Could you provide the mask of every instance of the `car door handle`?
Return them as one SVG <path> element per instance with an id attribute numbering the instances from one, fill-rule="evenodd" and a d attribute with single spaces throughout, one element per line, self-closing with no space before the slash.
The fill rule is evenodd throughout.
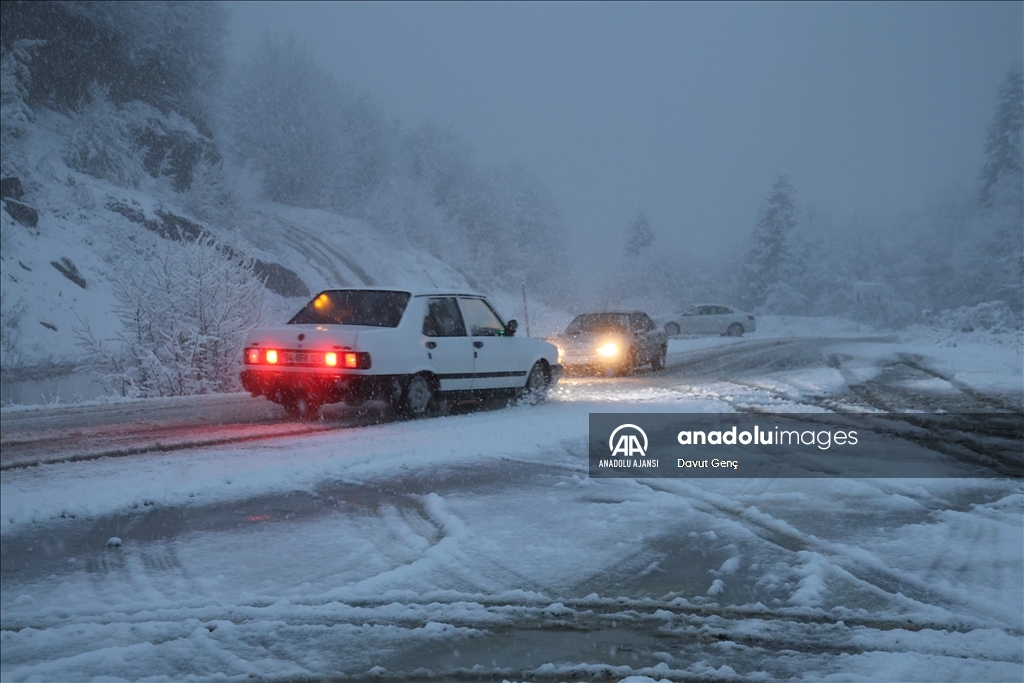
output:
<path id="1" fill-rule="evenodd" d="M 478 349 L 483 347 L 484 343 L 481 341 L 473 341 L 473 346 Z"/>
<path id="2" fill-rule="evenodd" d="M 426 341 L 425 344 L 426 348 L 430 349 L 434 349 L 437 345 L 436 342 L 432 341 Z"/>

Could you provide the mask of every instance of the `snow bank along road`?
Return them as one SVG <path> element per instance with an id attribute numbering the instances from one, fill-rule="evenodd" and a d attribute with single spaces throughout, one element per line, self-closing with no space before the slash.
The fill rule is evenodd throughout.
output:
<path id="1" fill-rule="evenodd" d="M 247 397 L 4 410 L 0 483 L 0 676 L 3 680 L 164 679 L 318 679 L 601 680 L 643 676 L 659 680 L 816 680 L 1020 681 L 1024 675 L 1024 490 L 1020 478 L 882 479 L 599 480 L 587 478 L 587 416 L 589 412 L 1020 411 L 1018 395 L 978 390 L 916 352 L 882 340 L 811 339 L 674 341 L 668 369 L 623 379 L 568 378 L 543 405 L 466 411 L 419 421 L 398 421 L 382 406 L 331 411 L 317 424 L 282 421 L 276 407 Z M 994 437 L 961 440 L 939 456 L 1013 469 L 1021 444 Z"/>

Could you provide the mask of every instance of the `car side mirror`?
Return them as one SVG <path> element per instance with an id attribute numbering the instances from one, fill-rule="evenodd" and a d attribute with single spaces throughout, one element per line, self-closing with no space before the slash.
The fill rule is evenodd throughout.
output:
<path id="1" fill-rule="evenodd" d="M 506 336 L 513 337 L 515 333 L 518 328 L 518 324 L 516 320 L 512 319 L 506 323 Z"/>

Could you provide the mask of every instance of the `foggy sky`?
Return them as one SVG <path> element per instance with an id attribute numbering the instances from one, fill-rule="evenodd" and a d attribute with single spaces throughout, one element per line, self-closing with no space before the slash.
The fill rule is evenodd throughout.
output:
<path id="1" fill-rule="evenodd" d="M 520 163 L 548 182 L 579 242 L 620 254 L 625 226 L 639 208 L 647 210 L 661 245 L 706 248 L 714 242 L 745 239 L 778 172 L 789 174 L 801 203 L 832 211 L 839 224 L 854 216 L 868 223 L 922 207 L 928 198 L 953 186 L 974 188 L 999 84 L 1024 53 L 1022 3 L 906 4 L 765 3 L 641 4 L 502 4 L 300 3 L 230 2 L 232 59 L 241 59 L 266 28 L 280 37 L 291 35 L 340 80 L 368 92 L 387 114 L 409 128 L 426 121 L 451 128 L 474 147 L 478 164 Z"/>

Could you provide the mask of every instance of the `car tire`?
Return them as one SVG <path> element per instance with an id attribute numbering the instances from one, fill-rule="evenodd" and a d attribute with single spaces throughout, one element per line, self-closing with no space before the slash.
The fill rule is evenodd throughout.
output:
<path id="1" fill-rule="evenodd" d="M 531 404 L 539 403 L 545 399 L 550 385 L 548 377 L 548 373 L 542 361 L 538 361 L 532 367 L 527 377 L 525 385 L 520 391 L 520 401 L 524 403 Z"/>
<path id="2" fill-rule="evenodd" d="M 739 323 L 731 323 L 728 327 L 725 333 L 726 336 L 734 337 L 738 337 L 743 335 L 744 331 L 743 325 Z"/>
<path id="3" fill-rule="evenodd" d="M 667 355 L 667 344 L 660 346 L 658 351 L 654 356 L 651 361 L 652 370 L 659 371 L 664 368 Z"/>
<path id="4" fill-rule="evenodd" d="M 669 336 L 675 336 L 680 334 L 681 330 L 679 324 L 674 322 L 670 322 L 665 325 L 664 328 L 666 332 Z"/>
<path id="5" fill-rule="evenodd" d="M 282 405 L 289 416 L 295 419 L 307 421 L 316 421 L 321 417 L 320 410 L 320 405 L 316 402 L 305 396 L 289 397 L 282 401 Z"/>
<path id="6" fill-rule="evenodd" d="M 428 377 L 423 374 L 417 374 L 409 378 L 405 384 L 399 404 L 399 412 L 407 417 L 415 419 L 423 417 L 427 414 L 434 400 L 434 390 Z"/>

